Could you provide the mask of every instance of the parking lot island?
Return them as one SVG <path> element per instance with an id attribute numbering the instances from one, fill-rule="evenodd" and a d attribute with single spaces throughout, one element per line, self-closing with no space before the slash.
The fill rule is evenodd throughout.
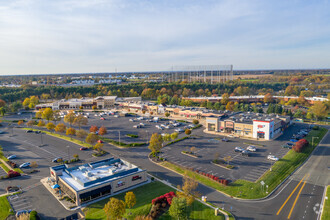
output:
<path id="1" fill-rule="evenodd" d="M 145 182 L 148 180 L 146 171 L 141 169 L 136 166 L 121 159 L 111 158 L 70 168 L 66 165 L 55 166 L 50 168 L 50 181 L 52 181 L 52 187 L 60 196 L 68 196 L 77 206 L 112 194 L 140 184 Z"/>

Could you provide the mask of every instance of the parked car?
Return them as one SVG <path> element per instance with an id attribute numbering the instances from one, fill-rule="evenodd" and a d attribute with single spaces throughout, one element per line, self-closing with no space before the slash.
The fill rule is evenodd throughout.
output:
<path id="1" fill-rule="evenodd" d="M 286 144 L 281 146 L 283 147 L 281 148 L 285 148 L 292 149 L 292 146 Z"/>
<path id="2" fill-rule="evenodd" d="M 279 159 L 279 158 L 273 155 L 268 155 L 267 158 L 269 160 L 278 161 Z"/>
<path id="3" fill-rule="evenodd" d="M 83 151 L 88 149 L 89 148 L 83 147 L 81 147 L 80 150 Z"/>
<path id="4" fill-rule="evenodd" d="M 176 129 L 175 130 L 175 131 L 181 133 L 179 132 L 184 132 L 184 130 L 180 128 Z"/>
<path id="5" fill-rule="evenodd" d="M 295 144 L 293 143 L 290 142 L 286 143 L 286 145 L 293 146 Z"/>
<path id="6" fill-rule="evenodd" d="M 257 150 L 257 148 L 255 146 L 251 145 L 247 147 L 247 150 L 252 152 L 256 152 Z"/>
<path id="7" fill-rule="evenodd" d="M 242 156 L 248 156 L 249 157 L 250 156 L 250 152 L 246 150 L 244 150 L 241 152 Z"/>
<path id="8" fill-rule="evenodd" d="M 96 142 L 100 143 L 104 143 L 103 140 L 99 140 Z"/>
<path id="9" fill-rule="evenodd" d="M 297 142 L 299 140 L 295 139 L 290 139 L 291 142 Z"/>
<path id="10" fill-rule="evenodd" d="M 33 133 L 33 130 L 27 130 L 26 133 Z"/>
<path id="11" fill-rule="evenodd" d="M 35 132 L 36 134 L 40 134 L 42 132 L 40 130 L 36 130 Z"/>
<path id="12" fill-rule="evenodd" d="M 0 132 L 0 134 L 3 134 L 4 133 L 1 129 Z"/>
<path id="13" fill-rule="evenodd" d="M 18 157 L 15 155 L 11 155 L 6 158 L 9 160 L 14 159 Z"/>
<path id="14" fill-rule="evenodd" d="M 118 115 L 114 115 L 115 119 L 116 118 L 120 117 Z"/>
<path id="15" fill-rule="evenodd" d="M 234 151 L 237 152 L 243 152 L 245 150 L 243 148 L 239 147 L 235 147 Z"/>
<path id="16" fill-rule="evenodd" d="M 235 138 L 235 136 L 231 134 L 229 135 L 228 136 L 228 137 L 233 138 Z"/>
<path id="17" fill-rule="evenodd" d="M 105 118 L 103 117 L 101 117 L 100 120 L 105 120 Z"/>
<path id="18" fill-rule="evenodd" d="M 222 142 L 229 142 L 229 140 L 225 138 L 224 139 L 223 137 Z"/>
<path id="19" fill-rule="evenodd" d="M 31 163 L 27 162 L 22 164 L 18 167 L 21 168 L 26 168 L 30 166 L 30 164 Z"/>
<path id="20" fill-rule="evenodd" d="M 63 160 L 63 158 L 59 157 L 56 158 L 51 161 L 54 163 L 58 163 L 58 162 Z"/>

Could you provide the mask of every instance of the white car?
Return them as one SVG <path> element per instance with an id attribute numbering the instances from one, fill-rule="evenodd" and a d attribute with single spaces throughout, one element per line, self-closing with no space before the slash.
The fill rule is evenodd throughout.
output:
<path id="1" fill-rule="evenodd" d="M 255 152 L 257 151 L 257 148 L 256 147 L 251 145 L 252 146 L 248 146 L 247 149 L 248 151 Z"/>
<path id="2" fill-rule="evenodd" d="M 18 157 L 15 155 L 11 155 L 6 158 L 9 160 L 14 159 Z"/>
<path id="3" fill-rule="evenodd" d="M 31 163 L 27 162 L 22 164 L 18 167 L 21 168 L 25 168 L 30 166 L 30 164 Z"/>
<path id="4" fill-rule="evenodd" d="M 272 155 L 268 155 L 267 158 L 269 160 L 277 161 L 280 159 L 276 157 L 277 156 Z"/>
<path id="5" fill-rule="evenodd" d="M 229 135 L 228 136 L 228 137 L 233 138 L 235 138 L 235 136 L 231 134 Z"/>
<path id="6" fill-rule="evenodd" d="M 184 132 L 184 130 L 179 128 L 180 129 L 175 129 L 175 131 L 181 133 L 179 132 Z"/>

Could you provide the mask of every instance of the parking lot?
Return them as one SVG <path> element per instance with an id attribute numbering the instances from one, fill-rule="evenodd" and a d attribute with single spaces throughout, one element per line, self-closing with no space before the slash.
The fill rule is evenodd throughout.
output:
<path id="1" fill-rule="evenodd" d="M 192 133 L 196 135 L 196 139 L 188 139 L 163 148 L 161 157 L 162 157 L 169 161 L 181 166 L 198 169 L 204 172 L 234 181 L 238 179 L 243 179 L 254 182 L 268 170 L 274 163 L 274 161 L 266 159 L 268 155 L 273 155 L 279 158 L 281 158 L 290 150 L 281 146 L 289 141 L 291 136 L 305 126 L 303 125 L 295 125 L 288 128 L 283 135 L 275 140 L 269 141 L 261 141 L 247 140 L 236 138 L 228 138 L 230 142 L 222 142 L 221 140 L 224 136 L 212 135 L 203 133 L 202 129 L 198 129 Z M 210 162 L 215 159 L 215 154 L 218 154 L 220 159 L 230 156 L 232 159 L 228 164 L 235 166 L 231 171 L 213 164 Z M 233 151 L 238 146 L 246 149 L 249 145 L 253 145 L 257 147 L 257 152 L 250 152 L 250 157 L 244 156 L 238 152 Z M 194 158 L 180 153 L 183 151 L 190 151 L 190 147 L 195 147 L 198 158 Z"/>
<path id="2" fill-rule="evenodd" d="M 8 200 L 10 204 L 13 209 L 14 212 L 17 212 L 21 210 L 32 210 L 34 208 L 26 197 L 24 193 L 22 194 L 18 194 L 10 196 L 7 197 Z"/>
<path id="3" fill-rule="evenodd" d="M 170 120 L 160 120 L 157 122 L 151 122 L 146 118 L 144 116 L 142 120 L 138 120 L 139 116 L 130 116 L 122 117 L 120 116 L 116 117 L 113 115 L 103 115 L 102 117 L 106 120 L 100 120 L 101 116 L 96 116 L 94 114 L 90 114 L 88 120 L 88 125 L 81 127 L 86 130 L 89 130 L 90 126 L 93 125 L 100 127 L 103 126 L 107 128 L 108 133 L 103 137 L 105 137 L 119 141 L 119 133 L 120 135 L 120 141 L 127 143 L 142 143 L 140 142 L 146 143 L 150 138 L 153 133 L 171 133 L 176 132 L 177 129 L 183 129 L 178 133 L 183 133 L 185 126 L 191 125 L 191 123 L 182 123 L 176 127 L 170 125 L 169 129 L 164 128 L 161 130 L 156 127 L 157 126 L 161 127 L 161 125 L 169 124 Z M 125 135 L 130 134 L 138 135 L 138 138 L 133 138 Z M 134 128 L 133 126 L 139 125 L 141 123 L 145 124 L 140 128 Z"/>

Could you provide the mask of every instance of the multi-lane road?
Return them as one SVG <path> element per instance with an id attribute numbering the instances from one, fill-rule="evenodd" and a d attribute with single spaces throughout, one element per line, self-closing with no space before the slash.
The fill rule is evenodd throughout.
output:
<path id="1" fill-rule="evenodd" d="M 280 186 L 269 198 L 255 201 L 243 200 L 238 200 L 230 198 L 215 190 L 200 184 L 198 189 L 202 194 L 207 196 L 209 201 L 232 212 L 237 219 L 317 219 L 319 209 L 323 194 L 324 186 L 329 184 L 329 162 L 327 157 L 330 153 L 329 149 L 330 137 L 329 132 L 327 134 L 313 153 L 307 162 Z M 72 214 L 72 212 L 65 210 L 47 191 L 42 185 L 38 184 L 40 179 L 49 175 L 49 171 L 48 167 L 52 165 L 51 159 L 57 156 L 68 157 L 68 149 L 70 157 L 74 154 L 78 154 L 84 163 L 93 160 L 89 152 L 79 151 L 79 146 L 66 141 L 55 138 L 48 135 L 44 135 L 43 140 L 44 146 L 40 148 L 39 146 L 41 142 L 40 137 L 36 134 L 30 134 L 18 129 L 14 129 L 14 137 L 8 133 L 0 135 L 0 145 L 3 146 L 5 154 L 12 153 L 16 154 L 20 157 L 17 162 L 37 161 L 39 165 L 39 173 L 0 182 L 0 193 L 3 193 L 6 186 L 11 185 L 20 185 L 25 191 L 22 196 L 28 207 L 36 208 L 46 219 L 53 219 L 66 216 Z M 182 184 L 182 176 L 156 165 L 149 161 L 147 157 L 149 151 L 146 147 L 126 149 L 121 149 L 105 144 L 104 149 L 112 154 L 105 156 L 106 157 L 113 155 L 123 158 L 145 169 L 150 173 L 168 181 L 175 185 Z"/>

